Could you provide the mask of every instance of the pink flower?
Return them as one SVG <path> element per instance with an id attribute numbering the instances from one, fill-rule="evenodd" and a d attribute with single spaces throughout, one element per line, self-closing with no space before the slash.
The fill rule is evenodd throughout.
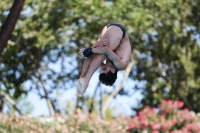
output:
<path id="1" fill-rule="evenodd" d="M 162 128 L 163 131 L 167 131 L 169 127 L 167 123 L 163 125 Z"/>
<path id="2" fill-rule="evenodd" d="M 184 110 L 185 112 L 189 112 L 189 109 L 185 108 Z"/>
<path id="3" fill-rule="evenodd" d="M 171 133 L 180 133 L 185 132 L 183 133 L 190 132 L 200 132 L 200 125 L 198 124 L 197 123 L 197 117 L 195 113 L 192 114 L 188 109 L 182 109 L 184 103 L 180 101 L 162 100 L 161 104 L 157 107 L 161 108 L 159 113 L 156 112 L 156 108 L 152 108 L 148 106 L 147 106 L 142 110 L 139 111 L 138 115 L 134 117 L 132 121 L 127 119 L 128 122 L 129 120 L 129 128 L 132 128 L 139 129 L 142 131 L 147 130 L 151 130 L 151 132 L 155 133 L 159 132 L 156 130 L 162 130 L 162 132 L 169 131 L 171 131 Z M 178 129 L 177 124 L 184 128 L 181 129 L 173 131 L 170 130 L 174 129 Z"/>
<path id="4" fill-rule="evenodd" d="M 193 121 L 197 121 L 199 119 L 197 117 L 193 117 Z"/>
<path id="5" fill-rule="evenodd" d="M 183 102 L 179 101 L 178 102 L 179 108 L 182 108 L 184 104 Z"/>
<path id="6" fill-rule="evenodd" d="M 169 132 L 171 133 L 184 133 L 182 131 L 178 130 L 174 131 Z"/>
<path id="7" fill-rule="evenodd" d="M 162 104 L 166 104 L 168 102 L 166 100 L 162 100 L 161 103 Z"/>
<path id="8" fill-rule="evenodd" d="M 150 127 L 154 130 L 158 129 L 162 126 L 159 124 L 154 124 Z"/>
<path id="9" fill-rule="evenodd" d="M 131 129 L 135 127 L 134 123 L 130 123 L 132 124 L 129 124 L 129 129 Z"/>
<path id="10" fill-rule="evenodd" d="M 178 122 L 181 123 L 183 122 L 183 119 L 179 119 Z"/>
<path id="11" fill-rule="evenodd" d="M 174 116 L 172 119 L 173 124 L 176 124 L 177 120 Z"/>
<path id="12" fill-rule="evenodd" d="M 155 130 L 151 133 L 160 133 L 156 130 Z"/>
<path id="13" fill-rule="evenodd" d="M 148 121 L 146 120 L 142 120 L 141 123 L 143 125 L 146 127 L 148 126 Z"/>

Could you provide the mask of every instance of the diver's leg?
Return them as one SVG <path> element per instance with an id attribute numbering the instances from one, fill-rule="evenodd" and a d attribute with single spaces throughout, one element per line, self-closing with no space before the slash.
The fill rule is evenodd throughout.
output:
<path id="1" fill-rule="evenodd" d="M 106 57 L 105 55 L 101 55 L 99 54 L 95 56 L 91 62 L 86 74 L 81 78 L 78 80 L 77 86 L 77 90 L 79 95 L 82 96 L 83 94 L 86 90 L 88 86 L 90 80 L 95 71 L 96 71 Z"/>
<path id="2" fill-rule="evenodd" d="M 78 77 L 80 78 L 84 77 L 91 63 L 91 62 L 95 56 L 95 55 L 90 56 L 92 57 L 85 58 L 81 72 L 80 76 Z"/>
<path id="3" fill-rule="evenodd" d="M 90 57 L 85 59 L 84 62 L 81 72 L 80 76 L 78 77 L 80 78 L 84 77 L 87 72 L 88 69 L 91 63 L 91 62 L 96 55 L 95 53 L 94 55 L 93 55 Z M 102 31 L 98 40 L 99 41 L 105 33 L 107 29 L 107 27 L 105 26 Z M 95 47 L 96 42 L 95 44 L 91 47 Z"/>

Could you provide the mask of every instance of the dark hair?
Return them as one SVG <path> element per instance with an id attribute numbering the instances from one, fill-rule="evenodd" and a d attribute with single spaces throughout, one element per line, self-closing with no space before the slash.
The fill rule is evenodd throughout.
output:
<path id="1" fill-rule="evenodd" d="M 101 83 L 106 84 L 104 85 L 109 86 L 113 85 L 117 78 L 117 71 L 115 68 L 115 73 L 112 73 L 111 70 L 107 73 L 102 73 L 99 75 L 99 79 Z"/>

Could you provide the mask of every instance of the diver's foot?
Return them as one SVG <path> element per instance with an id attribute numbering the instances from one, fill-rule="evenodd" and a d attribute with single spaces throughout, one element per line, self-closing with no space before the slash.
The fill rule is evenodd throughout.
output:
<path id="1" fill-rule="evenodd" d="M 84 82 L 83 84 L 81 79 L 80 78 L 77 82 L 77 86 L 76 84 L 78 94 L 81 98 L 82 97 L 84 93 L 86 90 L 87 89 L 83 88 Z"/>

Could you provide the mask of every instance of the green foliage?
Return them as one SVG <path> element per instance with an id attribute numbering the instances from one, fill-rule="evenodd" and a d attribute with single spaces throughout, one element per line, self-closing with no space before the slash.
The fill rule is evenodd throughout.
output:
<path id="1" fill-rule="evenodd" d="M 33 105 L 31 103 L 28 99 L 27 96 L 23 95 L 14 101 L 16 101 L 17 108 L 18 107 L 19 108 L 22 114 L 27 115 L 32 113 L 34 109 Z M 14 110 L 13 113 L 14 115 Z M 11 111 L 10 113 L 12 113 Z"/>
<path id="2" fill-rule="evenodd" d="M 200 109 L 198 105 L 200 104 L 197 99 L 200 97 L 199 92 L 200 87 L 199 76 L 200 72 L 198 67 L 200 55 L 199 50 L 199 45 L 195 36 L 199 33 L 198 25 L 195 19 L 188 19 L 195 14 L 194 9 L 198 12 L 196 8 L 197 1 L 190 2 L 192 1 L 170 1 L 151 1 L 143 3 L 142 6 L 144 9 L 148 11 L 148 16 L 151 16 L 148 21 L 151 23 L 144 32 L 142 37 L 140 37 L 141 41 L 135 46 L 138 56 L 136 57 L 137 63 L 134 70 L 136 71 L 134 75 L 136 80 L 146 81 L 146 85 L 138 89 L 144 89 L 143 93 L 145 98 L 142 101 L 142 105 L 146 105 L 155 106 L 164 98 L 171 99 L 178 99 L 184 101 L 186 107 L 192 110 L 197 111 Z"/>

